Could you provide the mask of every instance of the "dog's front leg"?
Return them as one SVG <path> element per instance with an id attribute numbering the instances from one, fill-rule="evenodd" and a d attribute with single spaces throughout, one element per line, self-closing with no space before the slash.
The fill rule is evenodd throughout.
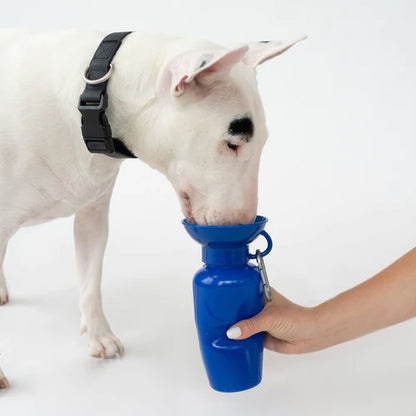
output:
<path id="1" fill-rule="evenodd" d="M 101 294 L 101 284 L 102 264 L 108 233 L 108 215 L 111 193 L 78 211 L 75 216 L 74 229 L 76 256 L 78 273 L 79 297 L 79 304 L 81 312 L 81 331 L 86 333 L 90 354 L 95 357 L 108 358 L 122 355 L 124 351 L 122 344 L 112 332 L 103 312 Z"/>

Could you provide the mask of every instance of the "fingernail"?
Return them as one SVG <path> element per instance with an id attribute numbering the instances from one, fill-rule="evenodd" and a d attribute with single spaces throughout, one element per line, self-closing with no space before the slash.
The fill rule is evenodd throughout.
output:
<path id="1" fill-rule="evenodd" d="M 240 337 L 242 333 L 240 327 L 236 326 L 231 328 L 226 332 L 227 337 L 230 339 L 234 339 Z"/>

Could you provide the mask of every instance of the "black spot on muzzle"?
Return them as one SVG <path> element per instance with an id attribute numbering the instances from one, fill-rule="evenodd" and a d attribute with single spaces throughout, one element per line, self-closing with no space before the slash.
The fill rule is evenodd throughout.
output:
<path id="1" fill-rule="evenodd" d="M 235 119 L 230 124 L 228 130 L 228 134 L 235 136 L 241 136 L 241 139 L 248 142 L 253 137 L 254 131 L 254 126 L 252 121 L 248 116 L 243 118 Z"/>

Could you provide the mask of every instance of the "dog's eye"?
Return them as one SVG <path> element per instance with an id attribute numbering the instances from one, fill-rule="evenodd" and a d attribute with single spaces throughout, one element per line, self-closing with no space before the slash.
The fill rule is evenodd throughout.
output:
<path id="1" fill-rule="evenodd" d="M 227 145 L 231 150 L 236 151 L 238 149 L 238 145 L 234 144 L 230 142 L 227 142 Z"/>

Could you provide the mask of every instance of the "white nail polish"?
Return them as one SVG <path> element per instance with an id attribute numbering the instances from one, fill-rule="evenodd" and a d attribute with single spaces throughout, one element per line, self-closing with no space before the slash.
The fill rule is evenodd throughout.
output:
<path id="1" fill-rule="evenodd" d="M 226 333 L 227 337 L 231 339 L 234 339 L 240 337 L 242 332 L 241 331 L 240 327 L 236 326 L 229 329 Z"/>

